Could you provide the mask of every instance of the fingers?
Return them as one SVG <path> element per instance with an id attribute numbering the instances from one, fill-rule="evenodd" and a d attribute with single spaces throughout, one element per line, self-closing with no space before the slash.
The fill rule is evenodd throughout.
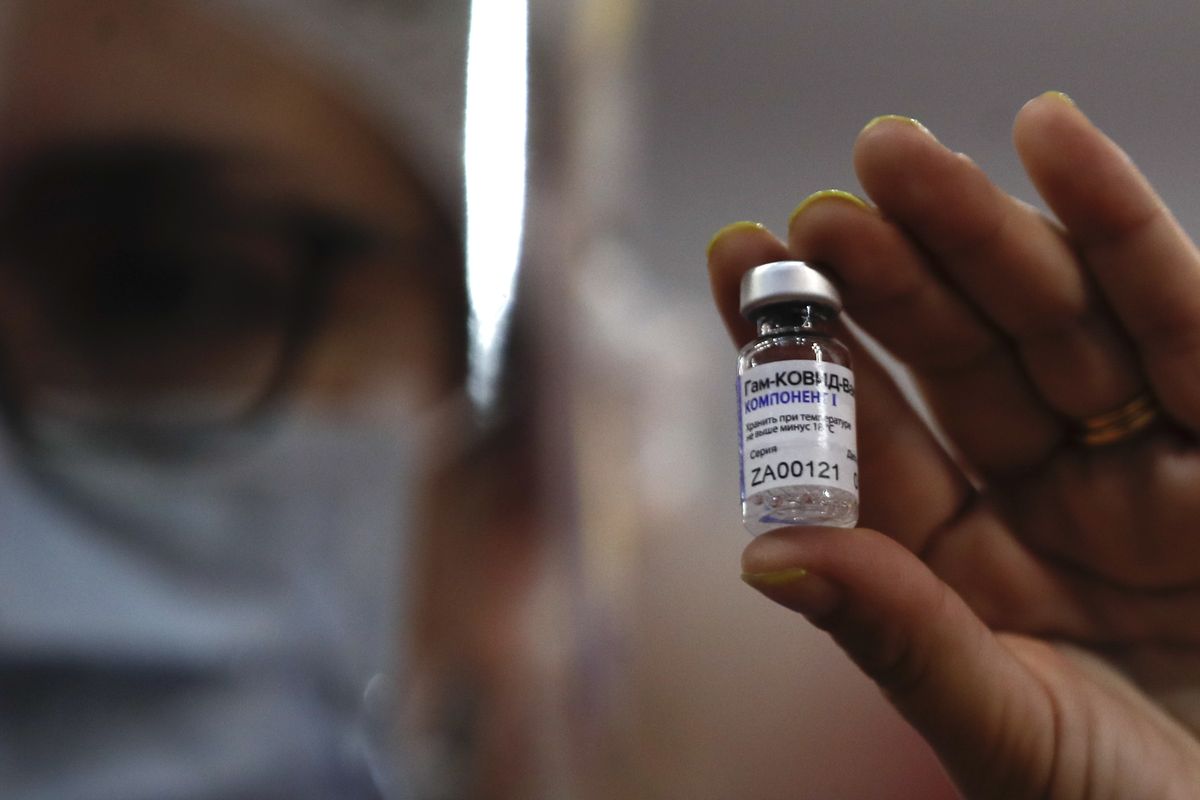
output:
<path id="1" fill-rule="evenodd" d="M 1011 797 L 1038 796 L 1046 784 L 1055 752 L 1054 712 L 1039 682 L 944 583 L 937 579 L 914 555 L 882 535 L 865 529 L 789 529 L 765 534 L 752 542 L 743 555 L 744 580 L 771 599 L 803 614 L 831 634 L 848 655 L 888 694 L 889 698 L 932 745 L 968 796 Z"/>
<path id="2" fill-rule="evenodd" d="M 1004 472 L 1032 464 L 1062 440 L 1064 417 L 1078 419 L 1116 409 L 1143 390 L 1146 371 L 1168 413 L 1197 430 L 1200 420 L 1200 257 L 1126 157 L 1059 96 L 1048 95 L 1031 102 L 1018 118 L 1014 138 L 1031 175 L 1082 247 L 1076 248 L 1057 227 L 995 187 L 971 161 L 949 151 L 918 126 L 892 118 L 868 127 L 859 140 L 855 161 L 864 185 L 888 218 L 896 220 L 903 230 L 883 232 L 884 220 L 848 203 L 817 203 L 796 218 L 788 239 L 796 257 L 828 261 L 840 274 L 853 316 L 918 372 L 949 434 L 966 458 L 985 472 Z M 813 220 L 838 205 L 842 216 L 861 214 L 858 226 L 841 225 L 842 239 Z M 1110 303 L 1138 345 L 1142 362 L 1134 354 L 1125 331 L 1111 318 Z M 740 337 L 748 336 L 749 327 L 732 312 L 726 319 Z M 1104 292 L 1100 295 L 1077 250 L 1082 253 Z M 859 261 L 845 260 L 846 251 L 860 253 Z"/>
<path id="3" fill-rule="evenodd" d="M 965 459 L 984 472 L 1006 472 L 1041 460 L 1062 438 L 1061 422 L 1041 401 L 1006 340 L 928 265 L 926 258 L 900 229 L 877 213 L 842 201 L 812 202 L 793 218 L 789 233 L 790 246 L 797 256 L 827 264 L 841 285 L 846 308 L 855 321 L 913 370 L 925 389 L 929 403 L 949 436 Z"/>
<path id="4" fill-rule="evenodd" d="M 1063 96 L 1045 95 L 1028 103 L 1018 116 L 1014 130 L 1015 146 L 1034 184 L 1071 235 L 1109 303 L 1136 344 L 1153 387 L 1164 407 L 1192 430 L 1200 430 L 1200 254 L 1130 159 Z"/>
<path id="5" fill-rule="evenodd" d="M 1040 397 L 1055 413 L 1081 419 L 1119 407 L 1141 389 L 1141 377 L 1130 347 L 1113 324 L 1062 232 L 1034 209 L 999 190 L 971 160 L 942 146 L 922 127 L 889 120 L 864 129 L 855 147 L 855 165 L 864 187 L 886 215 L 900 225 L 930 257 L 928 280 L 943 280 L 1014 345 Z"/>
<path id="6" fill-rule="evenodd" d="M 964 505 L 972 489 L 959 468 L 954 464 L 881 366 L 847 333 L 843 337 L 852 348 L 857 391 L 858 450 L 864 454 L 859 464 L 863 491 L 860 518 L 864 524 L 885 525 L 906 547 L 919 551 L 933 532 L 948 524 Z M 718 233 L 710 247 L 709 266 L 715 301 L 736 343 L 745 344 L 753 335 L 752 327 L 737 312 L 737 295 L 742 274 L 756 265 L 789 257 L 782 243 L 762 227 L 751 223 L 737 223 Z"/>

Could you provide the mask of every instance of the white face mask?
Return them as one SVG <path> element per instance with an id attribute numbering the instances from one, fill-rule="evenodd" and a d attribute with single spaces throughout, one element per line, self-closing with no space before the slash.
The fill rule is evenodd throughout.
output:
<path id="1" fill-rule="evenodd" d="M 122 719 L 119 705 L 93 721 L 109 748 L 122 737 L 153 744 L 157 730 L 169 745 L 182 730 L 204 746 L 192 752 L 130 750 L 128 765 L 106 764 L 104 774 L 73 774 L 60 748 L 39 778 L 59 772 L 60 795 L 98 797 L 97 782 L 110 781 L 115 793 L 159 770 L 164 798 L 180 791 L 190 774 L 209 782 L 197 797 L 224 796 L 212 788 L 212 776 L 232 772 L 249 760 L 246 736 L 276 736 L 252 745 L 272 757 L 288 788 L 271 783 L 269 797 L 342 797 L 371 756 L 363 694 L 374 677 L 402 665 L 400 622 L 408 588 L 407 565 L 421 431 L 401 420 L 335 421 L 295 415 L 280 420 L 265 435 L 193 463 L 157 463 L 119 453 L 58 453 L 34 480 L 8 444 L 0 455 L 0 658 L 33 664 L 100 665 L 152 675 L 214 676 L 219 686 L 205 686 L 188 707 L 163 707 L 161 720 L 143 712 L 135 719 Z M 230 792 L 260 790 L 232 782 Z"/>

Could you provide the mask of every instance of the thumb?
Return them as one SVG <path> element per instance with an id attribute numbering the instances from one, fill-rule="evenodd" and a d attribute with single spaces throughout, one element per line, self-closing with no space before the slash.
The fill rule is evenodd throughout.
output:
<path id="1" fill-rule="evenodd" d="M 794 528 L 771 532 L 754 539 L 743 555 L 744 580 L 775 602 L 803 614 L 833 637 L 852 660 L 881 687 L 892 703 L 931 744 L 958 785 L 970 797 L 1036 797 L 1049 783 L 1055 751 L 1054 711 L 1041 684 L 967 605 L 911 552 L 886 536 L 866 529 Z"/>

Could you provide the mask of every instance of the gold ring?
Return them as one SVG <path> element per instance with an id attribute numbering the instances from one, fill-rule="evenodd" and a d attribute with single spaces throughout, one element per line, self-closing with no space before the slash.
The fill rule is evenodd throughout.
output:
<path id="1" fill-rule="evenodd" d="M 1074 436 L 1076 441 L 1087 446 L 1101 446 L 1124 441 L 1147 427 L 1159 416 L 1160 408 L 1149 394 L 1143 393 L 1115 410 L 1099 414 L 1077 421 Z"/>

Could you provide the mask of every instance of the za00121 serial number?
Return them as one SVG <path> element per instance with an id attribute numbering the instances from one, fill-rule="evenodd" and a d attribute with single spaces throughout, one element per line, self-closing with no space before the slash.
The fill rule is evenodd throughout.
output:
<path id="1" fill-rule="evenodd" d="M 840 481 L 840 464 L 823 461 L 807 461 L 793 460 L 753 467 L 751 471 L 750 487 L 757 487 L 769 481 L 789 479 L 811 479 L 833 481 Z"/>

